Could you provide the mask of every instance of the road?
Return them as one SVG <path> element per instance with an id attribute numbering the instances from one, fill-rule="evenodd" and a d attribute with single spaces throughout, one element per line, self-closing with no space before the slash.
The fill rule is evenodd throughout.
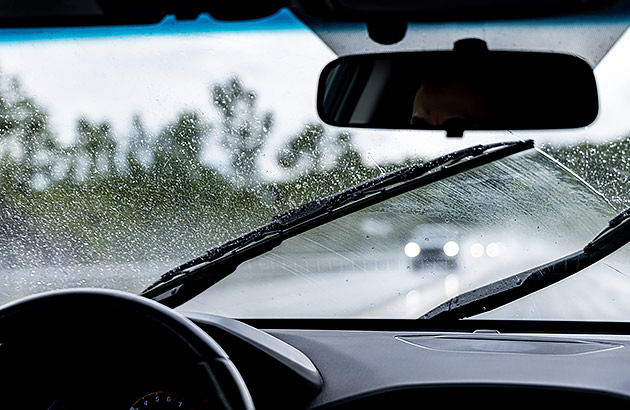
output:
<path id="1" fill-rule="evenodd" d="M 233 274 L 178 309 L 203 311 L 235 317 L 308 317 L 415 318 L 453 296 L 552 259 L 551 255 L 520 251 L 494 258 L 462 259 L 457 269 L 450 271 L 436 266 L 421 270 L 412 270 L 409 258 L 401 254 L 342 255 L 338 253 L 293 257 L 274 252 L 244 264 Z M 515 303 L 479 316 L 489 318 L 556 319 L 561 320 L 629 320 L 630 313 L 630 248 L 626 247 L 598 264 L 564 281 Z M 0 304 L 30 294 L 57 288 L 80 287 L 103 287 L 139 292 L 170 267 L 168 262 L 84 266 L 25 268 L 0 271 Z"/>
<path id="2" fill-rule="evenodd" d="M 416 318 L 453 296 L 553 259 L 537 252 L 536 258 L 526 252 L 506 254 L 504 258 L 486 258 L 476 263 L 464 263 L 452 271 L 435 267 L 418 271 L 411 270 L 409 258 L 375 255 L 359 264 L 348 258 L 345 268 L 325 259 L 318 260 L 320 267 L 327 265 L 330 270 L 313 271 L 285 257 L 275 256 L 276 270 L 271 274 L 269 270 L 270 259 L 247 264 L 234 274 L 181 307 L 182 310 L 202 310 L 235 317 L 349 317 L 372 318 Z M 514 318 L 580 320 L 628 320 L 630 314 L 630 249 L 620 251 L 605 261 L 543 291 L 483 316 L 489 318 Z"/>

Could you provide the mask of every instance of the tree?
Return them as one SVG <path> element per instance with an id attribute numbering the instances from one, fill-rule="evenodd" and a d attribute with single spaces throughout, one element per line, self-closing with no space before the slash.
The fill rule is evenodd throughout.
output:
<path id="1" fill-rule="evenodd" d="M 222 127 L 220 131 L 222 145 L 227 149 L 234 175 L 238 186 L 251 185 L 257 178 L 257 159 L 261 152 L 266 139 L 270 133 L 273 123 L 273 117 L 271 113 L 259 114 L 256 109 L 256 93 L 251 90 L 246 90 L 238 78 L 232 77 L 223 84 L 215 84 L 211 90 L 211 99 L 221 118 Z"/>
<path id="2" fill-rule="evenodd" d="M 347 132 L 339 132 L 335 138 L 335 144 L 338 150 L 337 162 L 337 167 L 348 170 L 352 170 L 358 174 L 366 169 L 361 159 L 361 155 L 354 147 L 351 134 Z"/>
<path id="3" fill-rule="evenodd" d="M 362 163 L 361 155 L 354 147 L 351 134 L 347 132 L 340 132 L 332 136 L 327 133 L 325 127 L 320 123 L 308 123 L 299 133 L 292 137 L 278 153 L 276 158 L 279 166 L 283 168 L 298 171 L 297 175 L 303 176 L 309 174 L 321 173 L 325 171 L 325 163 L 329 163 L 328 168 L 338 169 L 343 177 L 341 185 L 348 183 L 357 183 L 373 173 Z"/>
<path id="4" fill-rule="evenodd" d="M 573 171 L 602 194 L 616 206 L 620 209 L 628 207 L 630 202 L 625 188 L 630 181 L 630 167 L 627 159 L 628 147 L 630 147 L 630 135 L 602 143 L 594 143 L 586 142 L 574 145 L 558 145 L 548 144 L 542 148 L 546 152 Z"/>
<path id="5" fill-rule="evenodd" d="M 323 150 L 322 143 L 326 136 L 325 130 L 322 124 L 310 123 L 305 126 L 299 133 L 290 139 L 282 150 L 277 154 L 277 162 L 283 168 L 300 168 L 308 170 L 310 172 L 317 172 L 321 171 L 323 164 Z"/>
<path id="6" fill-rule="evenodd" d="M 47 112 L 32 98 L 25 95 L 17 78 L 0 75 L 0 142 L 3 147 L 14 147 L 12 151 L 0 149 L 0 158 L 3 164 L 0 170 L 4 181 L 10 181 L 11 188 L 21 191 L 27 191 L 33 188 L 38 180 L 45 185 L 49 184 L 52 178 L 54 165 L 60 155 L 61 149 L 49 125 Z"/>
<path id="7" fill-rule="evenodd" d="M 201 161 L 201 153 L 205 139 L 211 130 L 211 125 L 195 112 L 182 112 L 176 120 L 166 125 L 158 135 L 153 151 L 153 166 L 155 173 L 169 179 L 179 179 L 194 180 L 198 179 L 204 167 Z"/>
<path id="8" fill-rule="evenodd" d="M 115 175 L 119 171 L 116 162 L 116 156 L 119 144 L 118 139 L 114 137 L 110 123 L 106 120 L 100 123 L 95 123 L 90 121 L 85 117 L 81 117 L 77 122 L 76 130 L 77 134 L 77 143 L 73 151 L 74 157 L 74 170 L 77 171 L 80 166 L 78 163 L 80 157 L 87 158 L 87 178 L 93 178 L 100 174 L 103 175 Z"/>
<path id="9" fill-rule="evenodd" d="M 135 114 L 132 119 L 132 132 L 128 140 L 128 146 L 125 155 L 126 171 L 133 178 L 140 176 L 146 172 L 154 159 L 150 147 L 151 142 L 150 137 L 139 114 Z"/>

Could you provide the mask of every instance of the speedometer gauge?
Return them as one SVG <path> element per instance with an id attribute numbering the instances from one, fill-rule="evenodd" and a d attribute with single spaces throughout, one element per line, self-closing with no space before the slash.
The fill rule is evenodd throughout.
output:
<path id="1" fill-rule="evenodd" d="M 191 410 L 192 408 L 188 406 L 177 394 L 169 392 L 159 391 L 147 394 L 139 399 L 132 405 L 130 410 L 145 410 L 143 409 L 152 410 L 163 409 L 167 410 L 170 409 Z"/>

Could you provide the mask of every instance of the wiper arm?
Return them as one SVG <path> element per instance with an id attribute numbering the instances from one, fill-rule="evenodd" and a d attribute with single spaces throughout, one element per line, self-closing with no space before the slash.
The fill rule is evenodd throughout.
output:
<path id="1" fill-rule="evenodd" d="M 162 275 L 160 279 L 141 293 L 142 296 L 157 300 L 168 306 L 174 307 L 188 300 L 233 272 L 240 263 L 259 255 L 280 244 L 283 240 L 343 216 L 428 184 L 534 147 L 533 140 L 505 142 L 475 146 L 450 153 L 425 163 L 412 165 L 377 177 L 325 198 L 306 203 L 298 207 L 278 215 L 269 223 L 212 249 L 205 254 L 181 265 Z"/>
<path id="2" fill-rule="evenodd" d="M 558 282 L 579 272 L 606 257 L 626 244 L 630 241 L 630 207 L 610 221 L 608 226 L 582 249 L 574 253 L 553 261 L 454 297 L 421 316 L 420 319 L 448 320 L 463 319 L 498 308 Z"/>

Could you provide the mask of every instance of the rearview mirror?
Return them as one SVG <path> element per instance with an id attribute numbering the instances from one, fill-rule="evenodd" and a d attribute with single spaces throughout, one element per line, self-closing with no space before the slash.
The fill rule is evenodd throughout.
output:
<path id="1" fill-rule="evenodd" d="M 318 93 L 318 113 L 325 123 L 336 126 L 369 128 L 446 130 L 449 136 L 461 136 L 464 130 L 519 130 L 579 128 L 591 124 L 597 116 L 599 107 L 596 82 L 591 67 L 583 60 L 575 56 L 553 53 L 488 51 L 482 40 L 469 39 L 458 42 L 453 51 L 437 51 L 358 55 L 342 57 L 328 64 L 321 74 Z"/>

